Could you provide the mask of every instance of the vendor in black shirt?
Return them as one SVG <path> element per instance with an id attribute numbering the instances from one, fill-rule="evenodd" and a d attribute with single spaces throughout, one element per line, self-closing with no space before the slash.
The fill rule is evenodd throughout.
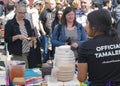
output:
<path id="1" fill-rule="evenodd" d="M 89 36 L 93 38 L 91 39 L 86 42 L 82 44 L 79 50 L 78 67 L 78 80 L 82 82 L 87 80 L 91 82 L 90 86 L 120 86 L 120 41 L 118 37 L 116 31 L 115 33 L 115 29 L 112 28 L 112 23 L 110 14 L 105 9 L 102 9 L 94 11 L 89 14 L 88 14 L 86 23 L 86 31 L 88 35 Z"/>

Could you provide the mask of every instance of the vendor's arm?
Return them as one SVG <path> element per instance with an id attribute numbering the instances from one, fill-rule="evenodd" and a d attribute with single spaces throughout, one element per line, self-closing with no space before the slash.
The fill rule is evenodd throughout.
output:
<path id="1" fill-rule="evenodd" d="M 88 67 L 87 63 L 78 63 L 78 76 L 77 77 L 80 82 L 83 82 L 87 80 L 87 71 Z"/>
<path id="2" fill-rule="evenodd" d="M 78 77 L 77 77 L 80 82 L 86 81 L 88 76 L 88 58 L 90 54 L 87 53 L 88 49 L 86 48 L 88 47 L 86 42 L 82 44 L 78 51 L 79 52 L 78 55 L 78 66 L 77 64 L 78 68 Z"/>

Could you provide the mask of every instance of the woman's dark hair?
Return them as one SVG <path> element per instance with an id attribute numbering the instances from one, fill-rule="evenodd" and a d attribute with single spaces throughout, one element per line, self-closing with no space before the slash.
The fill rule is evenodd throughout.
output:
<path id="1" fill-rule="evenodd" d="M 75 9 L 72 7 L 66 7 L 63 11 L 63 16 L 62 14 L 61 22 L 63 25 L 67 25 L 66 16 L 69 12 L 73 11 L 75 14 Z M 76 22 L 76 17 L 75 17 L 73 25 L 74 26 Z"/>
<path id="2" fill-rule="evenodd" d="M 100 9 L 102 8 L 102 4 L 100 3 L 97 2 L 99 1 L 93 1 L 92 4 L 93 7 L 96 7 Z"/>
<path id="3" fill-rule="evenodd" d="M 113 27 L 112 29 L 112 19 L 110 13 L 105 9 L 101 9 L 94 11 L 88 14 L 87 18 L 89 22 L 90 28 L 93 28 L 94 26 L 95 31 L 98 32 L 102 32 L 107 35 L 114 37 L 117 37 L 117 33 Z"/>
<path id="4" fill-rule="evenodd" d="M 110 0 L 103 0 L 103 6 L 106 6 L 107 4 L 108 2 L 109 4 Z"/>

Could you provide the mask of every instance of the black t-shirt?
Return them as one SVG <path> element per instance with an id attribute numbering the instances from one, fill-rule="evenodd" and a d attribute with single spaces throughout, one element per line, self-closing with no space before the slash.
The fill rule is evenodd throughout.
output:
<path id="1" fill-rule="evenodd" d="M 49 32 L 50 28 L 47 28 L 46 25 L 47 21 L 48 22 L 52 24 L 52 23 L 55 18 L 56 10 L 54 11 L 49 10 L 51 9 L 45 9 L 41 14 L 39 18 L 40 21 L 41 19 L 43 26 L 43 27 L 46 33 L 49 34 L 50 30 Z"/>
<path id="2" fill-rule="evenodd" d="M 118 40 L 116 40 L 111 37 L 104 35 L 99 35 L 101 36 L 97 36 L 92 39 L 91 39 L 86 42 L 82 44 L 79 50 L 79 54 L 78 63 L 88 63 L 88 71 L 89 81 L 91 81 L 92 86 L 106 86 L 105 83 L 109 81 L 116 82 L 118 82 L 119 84 L 119 85 L 116 84 L 115 86 L 120 86 L 120 45 L 120 41 Z"/>

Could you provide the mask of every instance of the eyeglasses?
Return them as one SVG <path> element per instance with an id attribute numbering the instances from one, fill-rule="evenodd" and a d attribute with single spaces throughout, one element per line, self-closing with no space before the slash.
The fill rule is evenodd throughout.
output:
<path id="1" fill-rule="evenodd" d="M 17 12 L 20 14 L 26 14 L 26 12 Z"/>
<path id="2" fill-rule="evenodd" d="M 58 13 L 58 15 L 63 15 L 63 13 Z"/>
<path id="3" fill-rule="evenodd" d="M 66 16 L 72 16 L 76 15 L 72 13 L 70 14 L 66 14 Z"/>
<path id="4" fill-rule="evenodd" d="M 42 6 L 42 4 L 39 4 L 39 6 Z"/>

